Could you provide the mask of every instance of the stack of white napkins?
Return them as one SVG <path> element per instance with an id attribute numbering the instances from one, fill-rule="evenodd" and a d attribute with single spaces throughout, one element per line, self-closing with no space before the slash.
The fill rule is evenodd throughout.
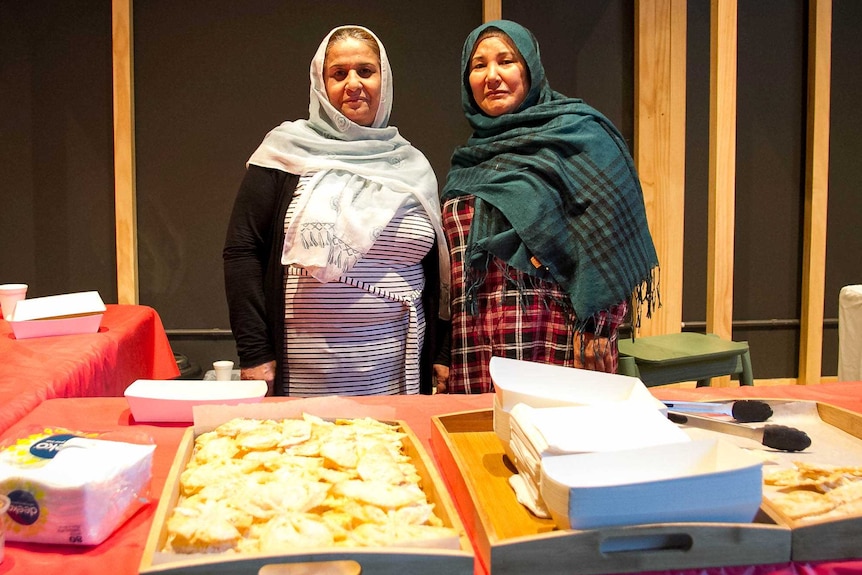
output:
<path id="1" fill-rule="evenodd" d="M 647 404 L 618 401 L 611 401 L 585 405 L 538 408 L 520 402 L 510 411 L 510 450 L 518 473 L 509 479 L 519 501 L 539 517 L 551 517 L 540 495 L 542 463 L 544 458 L 570 454 L 615 451 L 690 441 L 690 437 L 658 410 Z"/>
<path id="2" fill-rule="evenodd" d="M 71 544 L 98 545 L 146 502 L 150 482 L 154 444 L 139 444 L 86 437 L 54 428 L 47 428 L 18 439 L 0 452 L 0 491 L 12 500 L 7 519 L 7 540 L 31 543 Z"/>

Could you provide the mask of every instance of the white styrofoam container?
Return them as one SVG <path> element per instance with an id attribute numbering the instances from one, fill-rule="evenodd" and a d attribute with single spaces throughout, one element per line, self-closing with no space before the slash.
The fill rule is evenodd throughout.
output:
<path id="1" fill-rule="evenodd" d="M 520 402 L 535 408 L 589 405 L 612 402 L 623 402 L 641 405 L 667 414 L 667 406 L 652 395 L 639 378 L 628 376 L 498 357 L 492 357 L 489 363 L 489 372 L 495 387 L 495 396 L 493 406 L 494 421 L 493 426 L 507 453 L 511 456 L 509 445 L 510 435 L 510 420 L 509 411 Z"/>
<path id="2" fill-rule="evenodd" d="M 636 403 L 617 402 L 542 408 L 534 408 L 522 403 L 510 412 L 510 425 L 514 438 L 515 430 L 520 429 L 522 439 L 533 439 L 533 448 L 545 447 L 544 455 L 565 455 L 579 453 L 630 450 L 661 445 L 691 442 L 689 435 L 657 410 L 653 410 Z"/>
<path id="3" fill-rule="evenodd" d="M 645 402 L 666 413 L 667 407 L 652 395 L 639 378 L 628 376 L 498 357 L 493 357 L 489 363 L 489 372 L 502 408 L 507 412 L 518 403 L 525 403 L 533 407 L 552 407 L 589 404 L 611 401 L 634 401 Z"/>
<path id="4" fill-rule="evenodd" d="M 629 450 L 601 452 L 546 457 L 542 459 L 540 488 L 542 497 L 560 529 L 587 529 L 640 524 L 690 522 L 748 523 L 753 520 L 762 502 L 762 458 L 722 439 L 708 439 Z"/>
<path id="5" fill-rule="evenodd" d="M 25 299 L 17 303 L 12 319 L 8 318 L 14 334 L 17 339 L 77 334 L 93 333 L 98 332 L 106 307 L 97 291 L 88 291 Z"/>
<path id="6" fill-rule="evenodd" d="M 137 380 L 126 388 L 124 394 L 129 404 L 132 415 L 137 422 L 194 422 L 193 407 L 197 405 L 215 404 L 220 405 L 231 405 L 260 402 L 267 392 L 267 383 L 261 380 L 222 381 L 182 380 Z"/>
<path id="7" fill-rule="evenodd" d="M 22 321 L 10 321 L 16 339 L 24 339 L 42 337 L 65 335 L 95 333 L 99 330 L 103 314 L 90 315 L 72 318 Z"/>

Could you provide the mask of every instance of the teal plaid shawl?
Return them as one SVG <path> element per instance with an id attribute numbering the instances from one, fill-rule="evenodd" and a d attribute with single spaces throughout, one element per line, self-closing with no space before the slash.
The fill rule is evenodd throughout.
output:
<path id="1" fill-rule="evenodd" d="M 540 58 L 538 45 L 530 31 L 514 22 L 499 20 L 481 25 L 468 36 L 462 52 L 462 105 L 473 132 L 466 145 L 455 149 L 442 195 L 443 201 L 455 196 L 473 194 L 477 199 L 467 247 L 465 267 L 473 270 L 466 293 L 475 293 L 492 255 L 528 275 L 557 283 L 570 299 L 581 328 L 596 314 L 634 296 L 634 321 L 638 323 L 643 303 L 648 316 L 659 302 L 657 279 L 658 260 L 646 220 L 642 191 L 632 158 L 620 133 L 605 116 L 579 99 L 567 97 L 549 88 Z M 488 26 L 504 31 L 513 41 L 525 60 L 532 84 L 524 102 L 515 112 L 497 117 L 486 116 L 474 102 L 468 80 L 470 56 L 477 38 Z"/>

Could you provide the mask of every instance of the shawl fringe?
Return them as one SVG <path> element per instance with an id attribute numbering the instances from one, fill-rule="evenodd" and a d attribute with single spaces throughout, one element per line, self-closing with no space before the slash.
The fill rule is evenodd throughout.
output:
<path id="1" fill-rule="evenodd" d="M 654 311 L 660 308 L 662 304 L 660 294 L 660 268 L 657 266 L 651 270 L 651 274 L 634 289 L 632 300 L 633 299 L 631 340 L 635 340 L 637 330 L 641 328 L 642 316 L 645 314 L 647 318 L 651 318 Z"/>
<path id="2" fill-rule="evenodd" d="M 332 224 L 312 223 L 303 226 L 300 235 L 304 249 L 308 249 L 312 247 L 329 247 L 327 258 L 328 264 L 338 267 L 344 272 L 348 271 L 363 255 L 360 251 L 352 247 L 334 234 Z"/>

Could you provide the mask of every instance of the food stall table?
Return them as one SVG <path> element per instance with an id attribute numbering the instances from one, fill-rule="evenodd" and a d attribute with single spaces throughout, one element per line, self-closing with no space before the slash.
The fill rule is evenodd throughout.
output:
<path id="1" fill-rule="evenodd" d="M 186 426 L 181 424 L 141 424 L 133 421 L 125 398 L 70 398 L 47 400 L 3 433 L 1 439 L 16 438 L 34 427 L 53 426 L 88 431 L 132 430 L 149 435 L 157 445 L 153 459 L 152 501 L 101 544 L 91 547 L 27 544 L 7 541 L 5 561 L 0 566 L 0 574 L 88 575 L 92 573 L 136 574 L 157 505 L 157 498 L 163 488 Z M 681 389 L 675 388 L 651 388 L 652 393 L 661 399 L 683 400 L 724 399 L 751 397 L 795 399 L 826 402 L 862 413 L 862 382 L 796 386 Z M 430 453 L 431 417 L 435 415 L 492 408 L 493 394 L 457 395 L 370 397 L 353 398 L 361 404 L 393 407 L 396 418 L 405 421 Z M 668 572 L 689 575 L 829 575 L 862 571 L 862 560 L 807 563 L 783 563 L 775 565 L 740 566 Z M 291 401 L 285 398 L 268 398 L 264 401 Z M 728 556 L 732 556 L 733 550 L 728 548 Z"/>
<path id="2" fill-rule="evenodd" d="M 0 319 L 0 433 L 47 399 L 77 397 L 121 396 L 128 385 L 137 379 L 170 379 L 180 374 L 160 318 L 153 308 L 145 306 L 107 304 L 98 333 L 54 336 L 17 340 L 8 321 Z"/>

